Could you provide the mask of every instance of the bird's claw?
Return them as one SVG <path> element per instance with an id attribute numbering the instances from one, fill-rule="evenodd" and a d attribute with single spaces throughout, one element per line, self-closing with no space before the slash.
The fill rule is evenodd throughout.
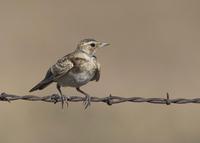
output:
<path id="1" fill-rule="evenodd" d="M 64 98 L 61 94 L 61 100 L 62 110 L 64 107 Z"/>
<path id="2" fill-rule="evenodd" d="M 86 109 L 91 105 L 91 97 L 88 95 L 85 96 L 85 101 L 83 102 L 85 106 L 85 110 Z"/>
<path id="3" fill-rule="evenodd" d="M 65 105 L 66 103 L 68 109 L 69 105 L 68 99 L 70 98 L 66 97 L 65 101 Z"/>
<path id="4" fill-rule="evenodd" d="M 62 96 L 61 95 L 61 100 L 62 108 L 63 110 L 64 104 L 64 103 L 67 104 L 67 108 L 69 106 L 68 99 L 68 97 Z"/>

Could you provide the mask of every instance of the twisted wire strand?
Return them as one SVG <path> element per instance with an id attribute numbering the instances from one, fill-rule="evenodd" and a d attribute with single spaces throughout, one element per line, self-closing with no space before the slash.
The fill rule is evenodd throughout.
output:
<path id="1" fill-rule="evenodd" d="M 116 96 L 112 96 L 112 95 L 105 97 L 102 98 L 98 97 L 91 97 L 91 102 L 96 102 L 107 103 L 105 104 L 110 105 L 128 102 L 133 103 L 142 103 L 161 104 L 169 105 L 174 104 L 187 104 L 189 103 L 200 104 L 200 98 L 187 99 L 183 98 L 171 99 L 170 100 L 169 95 L 167 92 L 167 97 L 165 98 L 152 98 L 134 97 L 130 97 L 128 98 Z M 54 94 L 47 96 L 41 96 L 27 95 L 21 96 L 10 94 L 5 93 L 1 93 L 0 96 L 0 101 L 5 101 L 9 102 L 19 100 L 34 101 L 38 101 L 49 102 L 54 103 L 61 102 L 61 98 L 58 94 Z M 86 100 L 85 97 L 79 96 L 64 96 L 64 101 L 73 102 L 81 102 Z"/>

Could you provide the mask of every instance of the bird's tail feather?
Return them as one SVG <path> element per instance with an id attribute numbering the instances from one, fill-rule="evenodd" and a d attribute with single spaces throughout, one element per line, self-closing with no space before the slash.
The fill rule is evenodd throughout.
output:
<path id="1" fill-rule="evenodd" d="M 37 90 L 41 90 L 45 88 L 53 82 L 52 80 L 43 80 L 40 82 L 29 91 L 30 92 L 32 92 Z"/>

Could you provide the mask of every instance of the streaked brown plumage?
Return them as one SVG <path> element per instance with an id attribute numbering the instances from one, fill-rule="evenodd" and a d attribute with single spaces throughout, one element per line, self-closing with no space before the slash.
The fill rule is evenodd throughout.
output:
<path id="1" fill-rule="evenodd" d="M 45 78 L 43 80 L 30 90 L 30 92 L 37 90 L 41 90 L 45 88 L 52 83 L 55 82 L 57 83 L 57 88 L 59 91 L 61 95 L 62 103 L 62 108 L 64 103 L 64 102 L 61 90 L 61 87 L 73 87 L 86 96 L 85 107 L 86 109 L 90 104 L 90 96 L 79 88 L 91 81 L 95 81 L 93 80 L 99 81 L 100 77 L 100 65 L 97 61 L 97 59 L 95 55 L 97 47 L 98 48 L 99 48 L 107 46 L 110 44 L 99 42 L 93 39 L 83 39 L 78 45 L 75 51 L 63 57 L 57 61 L 54 65 L 50 67 L 46 74 Z"/>

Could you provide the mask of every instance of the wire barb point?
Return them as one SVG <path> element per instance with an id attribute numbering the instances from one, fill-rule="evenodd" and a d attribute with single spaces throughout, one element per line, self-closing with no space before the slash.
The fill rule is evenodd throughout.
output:
<path id="1" fill-rule="evenodd" d="M 60 96 L 58 94 L 54 94 L 52 95 L 51 96 L 51 101 L 55 104 L 59 102 Z"/>
<path id="2" fill-rule="evenodd" d="M 112 106 L 113 104 L 112 99 L 112 95 L 110 94 L 105 100 L 105 102 L 108 104 L 106 105 Z"/>
<path id="3" fill-rule="evenodd" d="M 168 91 L 166 95 L 167 95 L 166 101 L 166 105 L 170 105 L 171 103 L 169 94 Z"/>
<path id="4" fill-rule="evenodd" d="M 0 100 L 9 102 L 10 103 L 9 97 L 8 99 L 6 96 L 7 95 L 4 91 L 2 94 L 1 92 Z"/>

